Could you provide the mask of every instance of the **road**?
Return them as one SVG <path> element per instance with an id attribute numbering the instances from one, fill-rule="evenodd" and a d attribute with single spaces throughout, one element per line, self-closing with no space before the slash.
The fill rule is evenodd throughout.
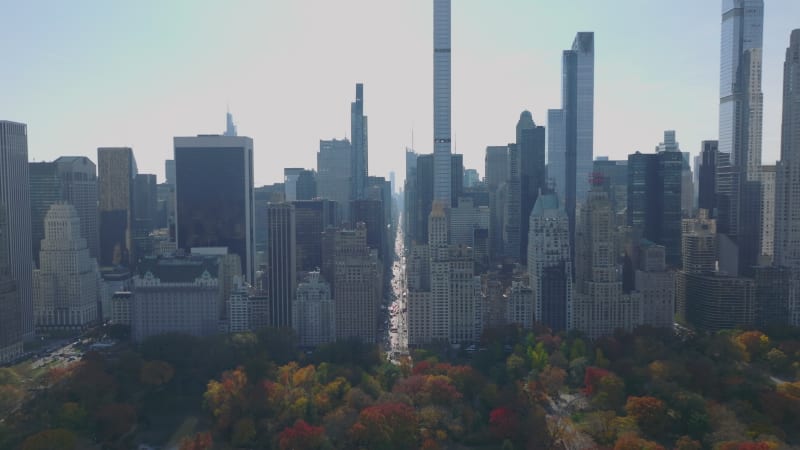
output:
<path id="1" fill-rule="evenodd" d="M 399 226 L 396 234 L 395 251 L 397 258 L 394 263 L 392 269 L 392 302 L 389 307 L 388 352 L 390 360 L 395 363 L 399 362 L 399 357 L 407 354 L 407 347 L 406 296 L 405 261 L 404 236 L 402 226 Z M 402 216 L 398 222 L 402 225 Z"/>

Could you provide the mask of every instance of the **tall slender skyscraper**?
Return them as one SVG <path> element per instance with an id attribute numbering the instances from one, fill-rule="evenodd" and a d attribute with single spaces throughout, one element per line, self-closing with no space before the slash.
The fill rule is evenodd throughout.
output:
<path id="1" fill-rule="evenodd" d="M 519 257 L 523 265 L 527 260 L 529 232 L 529 218 L 538 197 L 539 193 L 546 190 L 545 169 L 545 128 L 535 124 L 529 111 L 524 111 L 520 116 L 516 129 L 516 141 L 520 162 L 519 168 L 520 184 L 520 246 Z"/>
<path id="2" fill-rule="evenodd" d="M 764 2 L 760 0 L 722 0 L 719 127 L 719 152 L 728 156 L 729 162 L 726 166 L 717 162 L 717 188 L 718 224 L 719 232 L 727 237 L 723 242 L 730 240 L 738 257 L 737 273 L 745 271 L 756 264 L 760 249 L 760 215 L 752 212 L 760 210 L 761 193 L 760 182 L 763 100 L 761 85 Z"/>
<path id="3" fill-rule="evenodd" d="M 267 278 L 269 301 L 269 321 L 272 326 L 281 327 L 292 327 L 292 303 L 295 297 L 297 260 L 296 237 L 296 216 L 295 207 L 290 203 L 268 204 L 267 211 L 267 219 L 268 253 L 267 266 L 268 274 Z"/>
<path id="4" fill-rule="evenodd" d="M 434 0 L 434 136 L 434 200 L 448 208 L 451 204 L 452 179 L 451 174 L 451 33 L 451 0 Z"/>
<path id="5" fill-rule="evenodd" d="M 16 282 L 12 278 L 9 255 L 9 244 L 8 225 L 5 206 L 0 201 L 0 364 L 10 361 L 23 353 L 20 317 L 20 300 Z"/>
<path id="6" fill-rule="evenodd" d="M 553 134 L 562 128 L 564 138 L 552 134 L 550 138 L 551 145 L 555 144 L 556 148 L 550 148 L 555 157 L 553 170 L 560 170 L 561 159 L 558 151 L 563 145 L 564 189 L 565 210 L 570 221 L 571 250 L 574 251 L 575 220 L 576 204 L 585 198 L 589 189 L 589 176 L 592 170 L 593 160 L 594 76 L 594 32 L 579 32 L 575 38 L 571 49 L 563 51 L 562 68 L 562 109 L 549 111 L 548 120 Z M 551 178 L 557 182 L 562 179 L 560 174 L 551 174 Z M 563 191 L 557 185 L 557 191 Z"/>
<path id="7" fill-rule="evenodd" d="M 6 241 L 8 252 L 11 278 L 16 281 L 21 309 L 20 318 L 20 331 L 23 337 L 33 337 L 34 329 L 32 286 L 32 264 L 31 219 L 27 138 L 27 128 L 25 124 L 8 121 L 0 121 L 0 200 L 7 225 L 7 233 L 2 236 Z"/>
<path id="8" fill-rule="evenodd" d="M 790 45 L 787 50 L 784 71 L 783 108 L 782 125 L 781 157 L 776 169 L 776 193 L 775 214 L 774 257 L 776 265 L 790 267 L 800 274 L 800 194 L 797 189 L 800 184 L 800 29 L 796 29 L 791 32 Z"/>
<path id="9" fill-rule="evenodd" d="M 367 182 L 368 162 L 368 133 L 367 118 L 364 114 L 363 84 L 359 82 L 356 86 L 356 97 L 355 101 L 351 103 L 351 125 L 352 147 L 351 159 L 352 175 L 351 181 L 352 183 L 351 194 L 353 199 L 363 199 Z"/>

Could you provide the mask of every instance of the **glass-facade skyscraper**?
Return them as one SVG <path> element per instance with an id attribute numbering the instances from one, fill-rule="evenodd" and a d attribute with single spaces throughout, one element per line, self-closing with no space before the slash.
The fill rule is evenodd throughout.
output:
<path id="1" fill-rule="evenodd" d="M 352 186 L 351 191 L 352 199 L 364 199 L 367 181 L 368 163 L 368 121 L 366 116 L 364 116 L 364 105 L 363 84 L 359 83 L 356 86 L 356 97 L 355 101 L 351 103 L 351 125 L 352 147 L 351 158 L 352 176 L 351 180 Z"/>
<path id="2" fill-rule="evenodd" d="M 760 215 L 751 213 L 760 210 L 761 194 L 761 163 L 763 96 L 761 88 L 764 0 L 723 0 L 722 8 L 720 74 L 719 153 L 727 156 L 728 162 L 724 165 L 717 161 L 716 188 L 719 232 L 730 239 L 722 240 L 736 247 L 724 251 L 736 252 L 739 263 L 733 269 L 738 273 L 749 271 L 757 262 L 760 251 Z"/>
<path id="3" fill-rule="evenodd" d="M 188 252 L 194 247 L 228 247 L 228 253 L 238 255 L 247 278 L 252 282 L 255 278 L 254 246 L 253 143 L 252 138 L 240 136 L 203 135 L 195 137 L 174 137 L 174 157 L 176 165 L 176 229 L 177 247 Z"/>

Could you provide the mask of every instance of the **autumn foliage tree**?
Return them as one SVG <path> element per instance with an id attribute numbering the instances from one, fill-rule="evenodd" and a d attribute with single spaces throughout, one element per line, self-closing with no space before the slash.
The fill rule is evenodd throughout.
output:
<path id="1" fill-rule="evenodd" d="M 298 420 L 294 425 L 283 430 L 279 436 L 279 446 L 281 450 L 316 450 L 322 448 L 326 444 L 325 430 L 321 427 L 311 426 L 303 420 Z"/>
<path id="2" fill-rule="evenodd" d="M 140 381 L 144 384 L 154 386 L 160 386 L 169 382 L 174 375 L 174 368 L 167 362 L 155 360 L 157 361 L 148 361 L 143 364 L 140 371 Z"/>
<path id="3" fill-rule="evenodd" d="M 213 447 L 213 438 L 210 432 L 201 432 L 189 437 L 182 439 L 180 446 L 180 450 L 211 450 Z"/>
<path id="4" fill-rule="evenodd" d="M 627 434 L 620 437 L 616 442 L 613 448 L 615 450 L 665 450 L 664 447 L 654 442 L 643 439 L 631 434 Z"/>
<path id="5" fill-rule="evenodd" d="M 627 399 L 625 407 L 627 414 L 635 419 L 640 428 L 647 433 L 653 436 L 658 436 L 663 433 L 667 423 L 667 411 L 665 403 L 661 400 L 650 396 L 638 397 L 632 396 Z"/>
<path id="6" fill-rule="evenodd" d="M 352 440 L 360 448 L 375 450 L 408 449 L 417 448 L 417 421 L 414 409 L 403 403 L 383 403 L 371 406 L 361 411 L 357 421 L 351 429 Z"/>
<path id="7" fill-rule="evenodd" d="M 77 448 L 76 438 L 75 434 L 68 430 L 64 429 L 52 429 L 41 431 L 28 437 L 20 446 L 20 450 L 73 450 Z"/>

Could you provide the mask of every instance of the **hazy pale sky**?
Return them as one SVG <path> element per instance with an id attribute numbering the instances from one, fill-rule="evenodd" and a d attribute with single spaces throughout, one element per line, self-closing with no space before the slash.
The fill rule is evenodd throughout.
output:
<path id="1" fill-rule="evenodd" d="M 95 160 L 98 146 L 132 146 L 141 173 L 156 173 L 162 181 L 164 160 L 172 157 L 172 136 L 222 133 L 228 104 L 243 135 L 254 138 L 256 186 L 281 180 L 283 167 L 315 167 L 319 140 L 349 135 L 349 108 L 357 82 L 365 82 L 365 112 L 369 117 L 369 173 L 386 177 L 392 169 L 403 179 L 405 147 L 411 145 L 412 128 L 417 152 L 432 152 L 432 0 L 237 0 L 215 1 L 187 0 L 116 2 L 97 0 L 0 0 L 0 41 L 3 53 L 0 71 L 0 118 L 28 123 L 30 159 L 51 160 L 62 155 L 85 155 Z M 453 129 L 456 152 L 465 154 L 465 166 L 483 171 L 484 147 L 512 142 L 519 112 L 529 108 L 537 124 L 546 124 L 546 109 L 560 107 L 561 52 L 570 46 L 576 31 L 595 31 L 596 50 L 595 153 L 621 159 L 637 149 L 651 153 L 666 129 L 675 129 L 682 149 L 697 154 L 702 139 L 717 139 L 718 120 L 720 0 L 453 0 Z M 800 0 L 766 0 L 763 73 L 764 111 L 764 163 L 773 163 L 779 152 L 783 61 L 791 29 L 800 27 Z"/>

